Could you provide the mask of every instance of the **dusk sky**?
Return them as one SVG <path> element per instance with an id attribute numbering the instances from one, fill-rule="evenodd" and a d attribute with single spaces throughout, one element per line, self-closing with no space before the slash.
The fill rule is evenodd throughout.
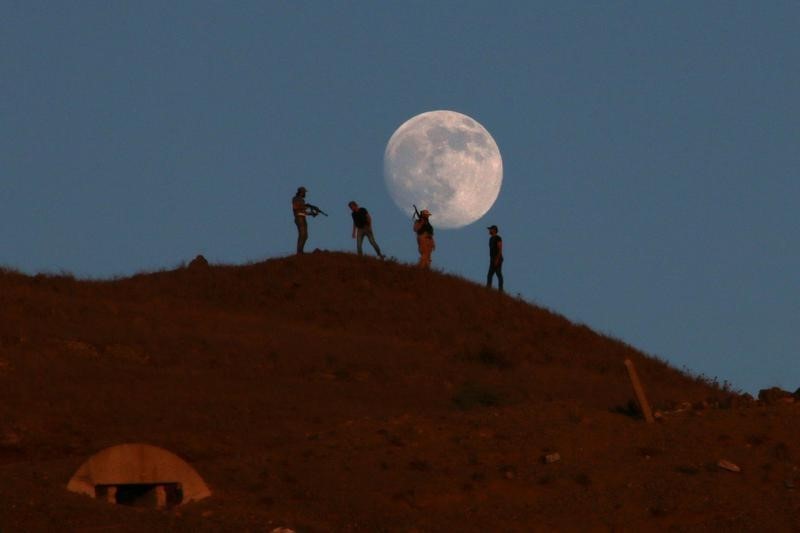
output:
<path id="1" fill-rule="evenodd" d="M 371 211 L 377 240 L 386 254 L 411 264 L 418 257 L 410 219 L 392 202 L 383 179 L 383 158 L 388 138 L 409 118 L 430 110 L 453 110 L 473 117 L 493 135 L 503 157 L 503 183 L 496 203 L 481 220 L 460 229 L 438 230 L 433 267 L 483 284 L 488 263 L 487 226 L 496 223 L 504 240 L 506 290 L 686 369 L 751 393 L 770 386 L 800 388 L 800 251 L 797 246 L 800 199 L 800 1 L 609 2 L 270 2 L 30 1 L 0 0 L 0 264 L 31 274 L 68 272 L 82 278 L 104 279 L 176 267 L 202 253 L 213 263 L 242 264 L 292 254 L 296 237 L 289 201 L 300 184 L 329 216 L 310 219 L 308 249 L 355 251 L 347 202 L 354 199 Z M 436 301 L 418 302 L 435 314 Z"/>

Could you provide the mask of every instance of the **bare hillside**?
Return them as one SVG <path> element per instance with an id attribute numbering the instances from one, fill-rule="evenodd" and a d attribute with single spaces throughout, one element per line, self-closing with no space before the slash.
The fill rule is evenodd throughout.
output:
<path id="1" fill-rule="evenodd" d="M 109 281 L 80 281 L 65 277 L 0 273 L 0 531 L 269 531 L 282 526 L 298 531 L 379 531 L 788 530 L 799 528 L 798 407 L 786 401 L 764 406 L 683 373 L 619 341 L 597 334 L 554 313 L 452 276 L 347 254 L 322 252 L 243 266 L 197 266 Z M 148 443 L 172 451 L 194 467 L 211 489 L 212 497 L 166 509 L 111 504 L 65 490 L 68 480 L 90 455 L 121 443 Z M 646 424 L 637 414 L 623 360 L 633 359 L 654 408 L 663 414 L 655 424 Z M 735 473 L 717 466 L 721 458 L 741 468 Z"/>

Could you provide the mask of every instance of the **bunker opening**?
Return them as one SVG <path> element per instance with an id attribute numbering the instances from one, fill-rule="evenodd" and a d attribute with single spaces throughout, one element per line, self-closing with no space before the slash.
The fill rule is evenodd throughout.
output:
<path id="1" fill-rule="evenodd" d="M 183 489 L 181 484 L 177 482 L 157 483 L 99 484 L 95 486 L 95 497 L 110 503 L 129 506 L 168 509 L 181 504 L 183 500 Z"/>
<path id="2" fill-rule="evenodd" d="M 71 491 L 84 494 L 110 503 L 129 506 L 167 509 L 190 502 L 203 499 L 211 495 L 211 491 L 195 470 L 186 462 L 171 452 L 155 446 L 139 443 L 130 443 L 110 447 L 102 450 L 85 461 L 69 481 L 67 489 Z"/>

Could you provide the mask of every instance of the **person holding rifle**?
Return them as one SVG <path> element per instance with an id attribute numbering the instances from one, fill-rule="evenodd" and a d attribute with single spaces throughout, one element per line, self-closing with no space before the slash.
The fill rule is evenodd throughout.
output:
<path id="1" fill-rule="evenodd" d="M 296 195 L 292 198 L 292 207 L 295 225 L 297 226 L 298 232 L 297 247 L 296 254 L 304 254 L 304 246 L 307 240 L 308 236 L 307 222 L 306 217 L 309 215 L 315 217 L 319 214 L 328 215 L 316 206 L 305 203 L 305 197 L 307 190 L 303 185 L 297 189 Z"/>
<path id="2" fill-rule="evenodd" d="M 435 250 L 434 231 L 433 227 L 428 220 L 431 214 L 427 209 L 423 209 L 420 213 L 414 205 L 415 217 L 416 217 L 413 226 L 413 230 L 417 236 L 418 248 L 420 255 L 418 266 L 424 268 L 430 268 L 432 252 Z"/>

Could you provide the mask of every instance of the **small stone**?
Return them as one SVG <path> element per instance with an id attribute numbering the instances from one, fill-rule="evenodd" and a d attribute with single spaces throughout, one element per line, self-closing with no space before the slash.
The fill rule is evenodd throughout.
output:
<path id="1" fill-rule="evenodd" d="M 737 472 L 735 473 L 741 472 L 741 468 L 737 465 L 729 461 L 724 459 L 720 459 L 716 465 L 720 468 L 732 472 Z"/>
<path id="2" fill-rule="evenodd" d="M 0 448 L 19 448 L 23 439 L 20 436 L 17 432 L 10 428 L 6 428 L 0 431 Z"/>
<path id="3" fill-rule="evenodd" d="M 553 452 L 555 453 L 551 453 L 544 455 L 543 460 L 546 464 L 549 464 L 557 462 L 561 460 L 561 455 L 557 452 Z"/>

